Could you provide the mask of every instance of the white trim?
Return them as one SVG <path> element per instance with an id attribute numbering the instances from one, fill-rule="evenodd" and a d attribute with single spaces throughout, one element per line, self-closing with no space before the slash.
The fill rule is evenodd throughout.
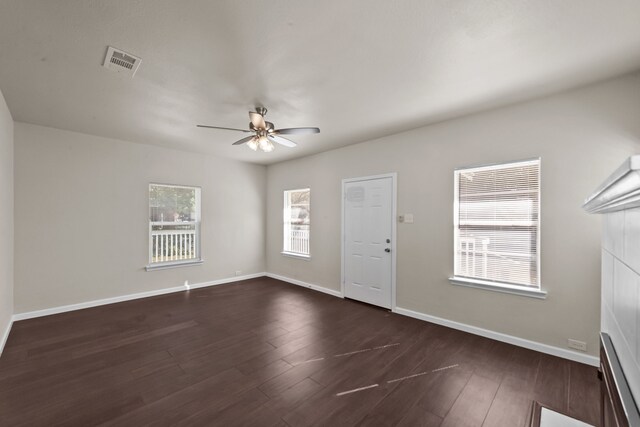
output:
<path id="1" fill-rule="evenodd" d="M 344 251 L 345 241 L 345 199 L 346 195 L 345 190 L 345 184 L 349 183 L 387 178 L 391 178 L 392 182 L 392 204 L 391 255 L 391 311 L 395 311 L 396 305 L 396 278 L 397 256 L 397 172 L 382 174 L 360 177 L 348 178 L 342 179 L 341 190 L 342 195 L 341 204 L 341 277 L 340 279 L 341 293 L 342 298 L 345 294 L 345 265 L 344 261 L 345 255 Z"/>
<path id="2" fill-rule="evenodd" d="M 506 167 L 518 165 L 534 165 L 541 160 L 541 157 L 536 157 L 532 158 L 512 161 L 500 162 L 487 163 L 467 166 L 459 167 L 455 168 L 454 171 L 476 172 L 494 169 L 497 166 L 504 166 Z"/>
<path id="3" fill-rule="evenodd" d="M 170 187 L 180 188 L 189 189 L 199 189 L 203 188 L 201 186 L 191 185 L 176 184 L 172 184 L 157 182 L 151 182 L 150 181 L 149 186 L 153 185 L 157 186 Z"/>
<path id="4" fill-rule="evenodd" d="M 470 278 L 455 276 L 449 278 L 450 283 L 455 285 L 475 288 L 497 292 L 505 293 L 529 297 L 541 299 L 546 299 L 547 293 L 545 290 L 539 289 L 533 289 L 522 286 L 513 285 L 505 283 L 492 282 L 488 281 Z"/>
<path id="5" fill-rule="evenodd" d="M 288 257 L 302 259 L 308 261 L 310 261 L 312 256 L 303 254 L 292 252 L 283 251 L 282 250 L 281 255 Z"/>
<path id="6" fill-rule="evenodd" d="M 144 292 L 91 301 L 68 305 L 55 307 L 28 312 L 14 314 L 13 321 L 23 320 L 78 310 L 105 305 L 132 300 L 156 296 L 209 286 L 212 286 L 265 276 L 265 273 L 258 273 L 248 275 L 222 279 L 190 285 L 186 285 Z"/>
<path id="7" fill-rule="evenodd" d="M 284 218 L 286 213 L 287 219 L 287 224 L 289 224 L 290 226 L 291 216 L 290 208 L 291 210 L 290 193 L 308 191 L 309 193 L 309 214 L 311 214 L 311 187 L 306 187 L 293 189 L 283 190 L 283 218 L 282 238 L 283 236 L 281 254 L 287 256 L 311 259 L 311 219 L 309 225 L 308 243 L 309 247 L 309 253 L 307 254 L 286 251 L 285 246 L 285 241 L 287 240 L 286 229 Z"/>
<path id="8" fill-rule="evenodd" d="M 152 271 L 184 267 L 200 265 L 204 263 L 204 259 L 193 259 L 195 260 L 179 261 L 174 261 L 163 263 L 156 263 L 145 266 L 145 271 Z"/>
<path id="9" fill-rule="evenodd" d="M 201 239 L 201 213 L 202 187 L 198 186 L 192 186 L 156 183 L 148 183 L 147 193 L 149 208 L 148 212 L 150 215 L 150 195 L 152 186 L 161 187 L 176 188 L 191 189 L 195 190 L 196 212 L 196 221 L 180 222 L 181 223 L 164 221 L 158 222 L 154 222 L 149 219 L 148 224 L 148 263 L 145 267 L 146 271 L 178 267 L 197 264 L 202 264 Z M 195 224 L 194 232 L 194 246 L 197 258 L 190 260 L 191 262 L 180 265 L 174 261 L 169 261 L 169 263 L 164 263 L 157 267 L 153 265 L 161 263 L 153 263 L 153 225 L 177 225 L 186 224 Z"/>
<path id="10" fill-rule="evenodd" d="M 392 188 L 393 192 L 392 199 L 392 244 L 391 242 L 392 256 L 392 304 L 391 309 L 392 311 L 396 309 L 396 288 L 397 254 L 397 200 L 398 194 L 397 177 L 397 173 L 391 173 L 392 181 Z"/>
<path id="11" fill-rule="evenodd" d="M 115 303 L 166 294 L 185 290 L 184 286 L 175 287 L 127 295 L 84 302 L 80 303 L 61 306 L 28 312 L 18 313 L 13 316 L 14 321 L 17 321 L 46 316 L 56 314 L 88 308 Z"/>
<path id="12" fill-rule="evenodd" d="M 206 287 L 219 285 L 257 278 L 266 276 L 266 272 L 257 273 L 220 279 L 206 282 L 196 283 L 198 284 L 187 285 L 187 289 L 191 290 Z"/>
<path id="13" fill-rule="evenodd" d="M 536 296 L 546 298 L 546 292 L 541 289 L 542 280 L 541 275 L 541 234 L 542 226 L 541 222 L 542 202 L 542 157 L 516 161 L 502 162 L 476 166 L 454 168 L 454 198 L 453 202 L 454 242 L 453 250 L 454 270 L 454 276 L 457 270 L 458 264 L 459 234 L 459 209 L 460 205 L 459 188 L 459 178 L 461 174 L 468 172 L 474 172 L 486 170 L 494 170 L 498 168 L 504 168 L 515 167 L 519 165 L 526 166 L 537 165 L 538 181 L 538 187 L 537 192 L 538 200 L 536 230 L 536 274 L 538 287 L 543 296 Z M 495 290 L 490 287 L 486 286 L 489 282 L 479 278 L 473 278 L 485 283 L 478 284 L 460 283 L 461 281 L 455 284 L 486 289 Z M 519 292 L 507 292 L 513 293 L 532 296 L 531 293 Z M 456 276 L 448 280 L 460 278 Z"/>
<path id="14" fill-rule="evenodd" d="M 599 357 L 576 352 L 569 350 L 505 334 L 462 323 L 449 320 L 407 309 L 396 307 L 395 313 L 444 326 L 514 345 L 543 353 L 594 366 L 599 366 Z"/>
<path id="15" fill-rule="evenodd" d="M 542 271 L 541 267 L 542 253 L 542 244 L 541 240 L 542 234 L 542 216 L 543 208 L 542 197 L 543 193 L 542 170 L 543 167 L 542 162 L 542 157 L 537 158 L 538 164 L 538 201 L 537 224 L 536 235 L 537 239 L 536 256 L 537 257 L 536 264 L 537 284 L 539 292 L 544 292 L 546 299 L 546 292 L 542 288 Z"/>
<path id="16" fill-rule="evenodd" d="M 345 182 L 346 181 L 342 180 L 341 187 L 341 218 L 340 251 L 340 260 L 341 264 L 340 269 L 340 291 L 344 299 L 345 292 L 345 265 L 344 261 L 345 255 L 345 194 Z"/>
<path id="17" fill-rule="evenodd" d="M 217 280 L 190 285 L 186 285 L 158 290 L 98 300 L 35 311 L 15 314 L 10 321 L 0 342 L 0 354 L 1 354 L 14 321 L 23 320 L 88 308 L 120 302 L 211 286 L 213 286 L 266 276 L 278 280 L 303 287 L 337 297 L 343 298 L 342 292 L 271 273 L 262 272 L 247 275 Z M 599 358 L 509 335 L 465 324 L 398 307 L 392 311 L 402 315 L 437 324 L 481 336 L 563 358 L 599 367 Z"/>
<path id="18" fill-rule="evenodd" d="M 325 293 L 336 297 L 343 298 L 343 294 L 339 291 L 316 285 L 305 282 L 299 280 L 286 277 L 271 273 L 264 274 L 268 277 L 285 282 L 296 285 L 311 289 L 317 291 Z"/>
<path id="19" fill-rule="evenodd" d="M 9 322 L 0 341 L 0 354 L 1 356 L 8 338 L 13 324 L 14 318 L 16 316 L 12 316 L 9 320 Z"/>
<path id="20" fill-rule="evenodd" d="M 599 366 L 599 358 L 570 350 L 532 341 L 514 336 L 501 333 L 429 315 L 400 307 L 396 307 L 393 311 L 394 313 L 414 318 L 458 330 L 496 340 L 543 353 L 586 364 L 593 366 Z M 344 298 L 343 294 L 337 291 L 291 278 L 270 273 L 266 273 L 266 276 L 272 278 L 304 287 L 338 297 Z"/>
<path id="21" fill-rule="evenodd" d="M 640 207 L 640 170 L 640 155 L 635 155 L 630 157 L 612 174 L 607 178 L 583 204 L 583 209 L 589 213 L 604 213 L 617 211 L 636 207 Z"/>

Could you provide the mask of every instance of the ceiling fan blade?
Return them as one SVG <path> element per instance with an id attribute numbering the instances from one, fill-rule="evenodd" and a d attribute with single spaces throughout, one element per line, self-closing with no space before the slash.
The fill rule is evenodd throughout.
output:
<path id="1" fill-rule="evenodd" d="M 264 130 L 262 129 L 266 129 L 266 124 L 263 116 L 255 112 L 249 112 L 250 119 L 252 124 L 253 124 L 254 128 Z"/>
<path id="2" fill-rule="evenodd" d="M 267 138 L 272 141 L 285 146 L 290 147 L 294 147 L 298 145 L 294 142 L 288 139 L 275 135 L 268 135 Z"/>
<path id="3" fill-rule="evenodd" d="M 274 130 L 272 134 L 276 134 L 274 135 L 281 134 L 312 134 L 319 133 L 321 129 L 314 127 L 302 127 L 300 128 L 289 128 Z"/>
<path id="4" fill-rule="evenodd" d="M 256 136 L 249 136 L 251 137 L 246 137 L 235 142 L 231 145 L 240 145 L 250 141 L 251 140 Z"/>
<path id="5" fill-rule="evenodd" d="M 223 127 L 204 125 L 197 125 L 197 127 L 206 128 L 217 129 L 228 130 L 244 132 L 252 132 L 249 130 L 240 129 Z"/>

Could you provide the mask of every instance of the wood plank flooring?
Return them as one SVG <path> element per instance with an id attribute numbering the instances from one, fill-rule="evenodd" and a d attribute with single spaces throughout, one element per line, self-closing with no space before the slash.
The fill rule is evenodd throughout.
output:
<path id="1" fill-rule="evenodd" d="M 344 300 L 267 278 L 252 280 L 15 322 L 0 362 L 0 425 L 5 426 L 292 426 L 525 426 L 533 399 L 596 426 L 599 420 L 599 384 L 595 368 L 398 315 L 354 301 Z"/>

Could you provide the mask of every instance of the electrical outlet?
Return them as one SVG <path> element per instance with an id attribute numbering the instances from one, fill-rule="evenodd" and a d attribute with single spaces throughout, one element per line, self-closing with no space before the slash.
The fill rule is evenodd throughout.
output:
<path id="1" fill-rule="evenodd" d="M 242 273 L 242 271 L 240 270 L 236 270 L 235 272 L 235 276 L 240 276 Z"/>
<path id="2" fill-rule="evenodd" d="M 586 342 L 584 342 L 572 339 L 568 339 L 568 347 L 577 350 L 585 352 L 587 351 L 587 346 Z"/>

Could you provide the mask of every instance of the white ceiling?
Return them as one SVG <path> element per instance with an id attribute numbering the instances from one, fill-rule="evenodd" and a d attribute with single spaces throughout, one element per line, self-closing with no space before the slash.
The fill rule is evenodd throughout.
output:
<path id="1" fill-rule="evenodd" d="M 640 0 L 495 0 L 313 1 L 101 0 L 0 0 L 0 86 L 15 120 L 120 139 L 218 155 L 241 160 L 265 164 L 319 152 L 476 111 L 558 91 L 640 68 Z M 298 148 L 277 147 L 273 153 L 254 152 L 243 146 L 230 146 L 245 133 L 195 128 L 198 123 L 241 128 L 248 127 L 248 111 L 258 104 L 269 108 L 267 118 L 279 127 L 320 126 L 320 135 L 296 136 Z M 134 80 L 101 67 L 108 44 L 143 58 Z"/>

